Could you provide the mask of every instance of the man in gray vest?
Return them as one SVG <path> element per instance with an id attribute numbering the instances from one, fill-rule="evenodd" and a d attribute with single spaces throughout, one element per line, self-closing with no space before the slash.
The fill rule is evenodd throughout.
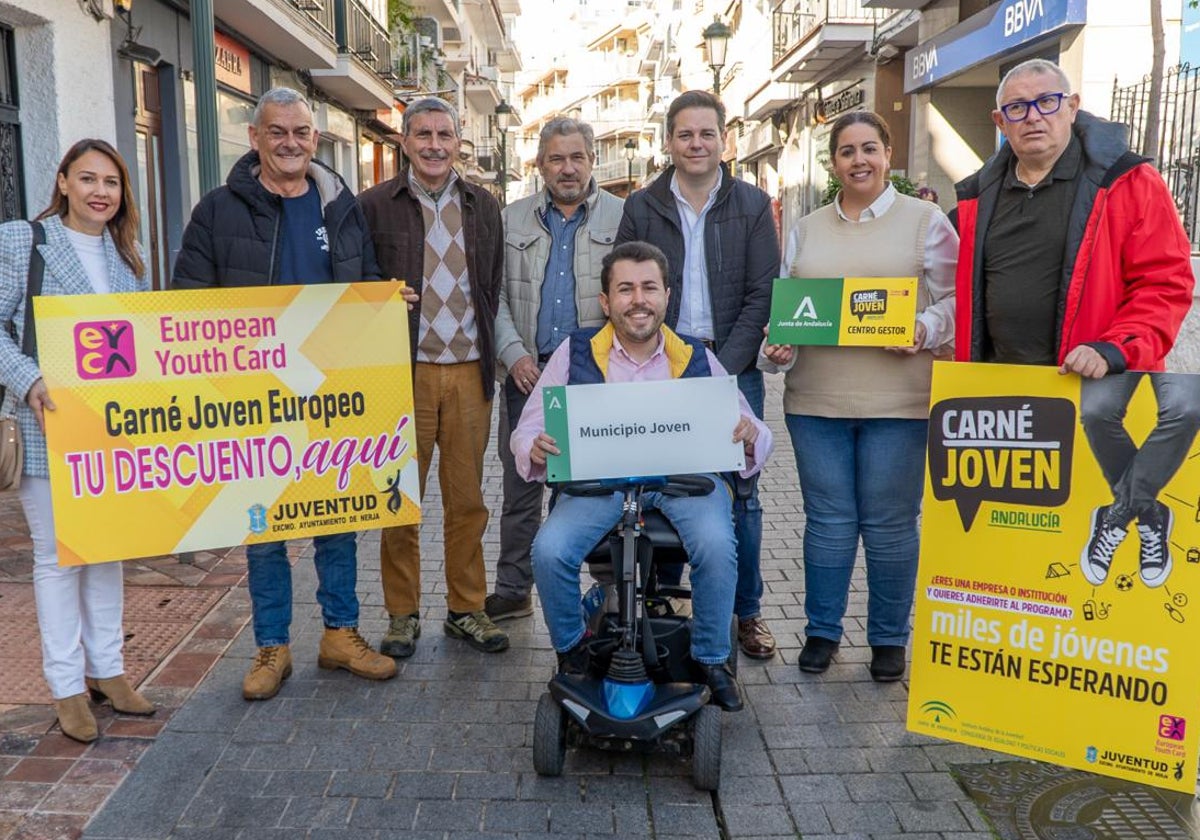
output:
<path id="1" fill-rule="evenodd" d="M 546 188 L 504 208 L 505 248 L 504 277 L 496 323 L 496 355 L 507 371 L 502 391 L 498 439 L 503 469 L 503 501 L 495 592 L 487 596 L 485 610 L 494 622 L 532 614 L 531 593 L 533 580 L 529 550 L 540 525 L 544 484 L 524 480 L 517 471 L 508 440 L 530 395 L 536 393 L 542 367 L 559 344 L 578 328 L 600 326 L 606 321 L 599 303 L 601 262 L 612 251 L 624 201 L 599 189 L 591 175 L 596 156 L 592 126 L 567 117 L 556 117 L 541 129 L 536 161 Z"/>

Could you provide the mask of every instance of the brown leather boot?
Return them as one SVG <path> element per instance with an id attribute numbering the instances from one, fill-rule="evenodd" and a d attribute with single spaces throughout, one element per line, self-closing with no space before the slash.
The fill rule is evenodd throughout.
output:
<path id="1" fill-rule="evenodd" d="M 375 680 L 385 680 L 394 677 L 397 672 L 395 660 L 374 651 L 354 626 L 342 628 L 326 628 L 319 646 L 318 666 L 325 669 L 343 668 L 358 676 Z"/>
<path id="2" fill-rule="evenodd" d="M 107 698 L 115 711 L 124 714 L 147 716 L 153 715 L 156 710 L 153 704 L 131 686 L 123 674 L 109 678 L 86 678 L 85 682 L 93 700 L 98 703 Z"/>
<path id="3" fill-rule="evenodd" d="M 775 656 L 777 643 L 773 635 L 763 618 L 759 617 L 745 619 L 739 619 L 737 633 L 739 646 L 744 654 L 750 658 L 764 660 Z"/>
<path id="4" fill-rule="evenodd" d="M 259 647 L 258 653 L 249 671 L 243 679 L 243 697 L 247 700 L 265 700 L 274 697 L 280 689 L 282 682 L 292 674 L 292 664 L 289 647 L 285 645 Z"/>
<path id="5" fill-rule="evenodd" d="M 99 735 L 97 723 L 94 716 L 89 707 L 86 692 L 53 701 L 60 727 L 64 735 L 79 742 L 88 743 L 95 741 Z"/>

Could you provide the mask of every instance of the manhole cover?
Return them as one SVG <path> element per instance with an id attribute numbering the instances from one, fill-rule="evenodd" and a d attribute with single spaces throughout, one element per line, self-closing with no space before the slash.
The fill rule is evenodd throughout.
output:
<path id="1" fill-rule="evenodd" d="M 987 764 L 955 765 L 951 769 L 990 822 L 1001 840 L 1186 840 L 1197 837 L 1192 826 L 1193 796 L 1041 763 L 1012 761 Z"/>
<path id="2" fill-rule="evenodd" d="M 211 608 L 216 605 L 229 589 L 222 587 L 189 588 L 140 586 L 125 588 L 124 630 L 126 635 L 125 656 L 126 674 L 136 686 L 168 655 Z M 4 679 L 0 681 L 0 704 L 50 704 L 51 698 L 42 675 L 41 648 L 31 584 L 0 584 L 0 662 L 4 663 Z"/>

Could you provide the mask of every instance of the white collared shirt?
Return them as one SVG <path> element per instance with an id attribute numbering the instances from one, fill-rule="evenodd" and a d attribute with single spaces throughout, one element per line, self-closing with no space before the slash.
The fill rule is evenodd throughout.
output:
<path id="1" fill-rule="evenodd" d="M 955 324 L 955 276 L 960 238 L 944 213 L 939 209 L 930 219 L 925 241 L 922 279 L 926 284 L 931 300 L 938 301 L 917 315 L 917 320 L 924 324 L 926 332 L 922 349 L 934 349 L 953 341 Z M 841 209 L 841 193 L 833 204 L 840 219 L 851 224 L 866 224 L 881 217 L 894 205 L 898 193 L 890 182 L 881 195 L 867 208 L 863 210 L 857 222 L 849 218 Z M 788 235 L 780 276 L 787 277 L 798 248 L 798 233 L 794 228 Z"/>
<path id="2" fill-rule="evenodd" d="M 684 259 L 679 317 L 675 329 L 677 333 L 704 340 L 714 340 L 712 304 L 707 271 L 705 244 L 705 219 L 723 182 L 724 174 L 722 170 L 718 170 L 719 177 L 709 194 L 703 208 L 698 214 L 679 189 L 674 173 L 671 178 L 670 189 L 676 200 L 684 242 Z"/>

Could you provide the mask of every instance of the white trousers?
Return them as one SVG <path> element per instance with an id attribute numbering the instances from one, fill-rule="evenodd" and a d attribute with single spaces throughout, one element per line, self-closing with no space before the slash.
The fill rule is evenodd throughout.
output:
<path id="1" fill-rule="evenodd" d="M 85 691 L 84 677 L 108 678 L 123 674 L 123 571 L 120 563 L 58 567 L 50 487 L 48 479 L 23 476 L 19 493 L 33 542 L 34 558 L 33 578 L 38 621 L 41 636 L 44 674 L 54 700 L 62 699 Z"/>

